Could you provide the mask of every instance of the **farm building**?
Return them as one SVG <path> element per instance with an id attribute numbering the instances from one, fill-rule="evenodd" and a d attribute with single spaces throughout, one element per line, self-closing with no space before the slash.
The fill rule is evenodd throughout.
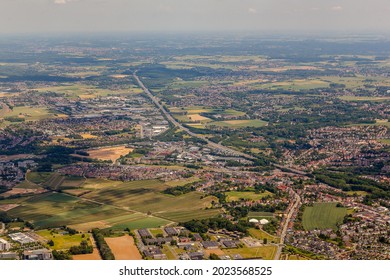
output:
<path id="1" fill-rule="evenodd" d="M 248 221 L 251 223 L 255 223 L 255 224 L 259 223 L 259 220 L 253 218 Z"/>

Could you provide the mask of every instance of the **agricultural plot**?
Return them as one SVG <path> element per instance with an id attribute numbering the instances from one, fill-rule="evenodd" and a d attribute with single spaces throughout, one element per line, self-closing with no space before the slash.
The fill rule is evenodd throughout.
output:
<path id="1" fill-rule="evenodd" d="M 156 215 L 160 216 L 160 217 L 164 218 L 178 222 L 183 222 L 188 221 L 194 219 L 204 219 L 219 216 L 217 215 L 221 214 L 221 210 L 219 209 L 198 209 L 200 210 L 188 211 L 180 211 L 164 213 L 157 213 Z"/>
<path id="2" fill-rule="evenodd" d="M 103 220 L 127 214 L 130 212 L 111 207 L 90 202 L 84 201 L 79 198 L 59 193 L 46 193 L 44 194 L 38 195 L 20 202 L 18 207 L 11 209 L 8 213 L 14 217 L 19 217 L 27 221 L 33 222 L 36 227 L 40 228 L 55 227 L 73 224 L 77 221 L 79 223 L 85 223 Z"/>
<path id="3" fill-rule="evenodd" d="M 192 122 L 196 122 L 203 123 L 209 122 L 213 121 L 209 118 L 202 116 L 198 114 L 190 114 L 192 115 L 187 115 L 187 118 L 190 119 L 188 120 Z"/>
<path id="4" fill-rule="evenodd" d="M 10 111 L 1 116 L 5 118 L 10 117 L 17 117 L 25 120 L 26 121 L 33 121 L 40 120 L 52 117 L 56 117 L 54 113 L 50 113 L 48 108 L 44 107 L 35 107 L 24 106 L 20 107 L 15 107 Z"/>
<path id="5" fill-rule="evenodd" d="M 253 127 L 262 127 L 267 125 L 267 122 L 260 120 L 231 120 L 227 121 L 221 121 L 211 122 L 206 125 L 211 126 L 213 126 L 211 125 L 225 127 L 230 128 L 234 128 Z"/>
<path id="6" fill-rule="evenodd" d="M 87 150 L 88 153 L 90 158 L 106 161 L 104 160 L 110 160 L 114 162 L 122 156 L 126 155 L 134 150 L 125 146 L 117 146 L 115 147 L 110 147 L 95 149 L 91 150 Z"/>
<path id="7" fill-rule="evenodd" d="M 311 207 L 306 207 L 303 214 L 303 219 L 302 223 L 305 230 L 324 229 L 330 229 L 337 230 L 337 225 L 342 223 L 343 219 L 347 213 L 347 209 L 340 207 L 336 207 L 336 203 L 316 203 Z"/>
<path id="8" fill-rule="evenodd" d="M 364 101 L 377 102 L 390 101 L 390 97 L 386 96 L 387 97 L 371 96 L 360 96 L 346 95 L 342 95 L 344 96 L 339 96 L 339 99 L 346 101 Z"/>
<path id="9" fill-rule="evenodd" d="M 270 192 L 268 191 L 262 192 L 264 193 L 246 192 L 233 191 L 229 192 L 226 192 L 227 200 L 228 202 L 242 200 L 240 199 L 256 201 L 259 200 L 264 197 L 270 196 L 274 195 Z"/>
<path id="10" fill-rule="evenodd" d="M 32 189 L 39 189 L 42 187 L 36 184 L 28 181 L 24 181 L 14 187 L 15 188 Z"/>
<path id="11" fill-rule="evenodd" d="M 165 181 L 165 185 L 172 187 L 181 186 L 183 186 L 190 183 L 198 182 L 201 180 L 197 177 L 191 177 L 189 178 L 177 180 L 174 180 L 166 182 Z"/>
<path id="12" fill-rule="evenodd" d="M 299 79 L 295 80 L 279 82 L 275 82 L 269 83 L 270 82 L 262 83 L 257 83 L 251 84 L 251 88 L 256 89 L 280 90 L 289 90 L 293 91 L 308 90 L 312 89 L 325 88 L 329 87 L 329 82 L 315 79 L 311 80 L 307 79 Z"/>
<path id="13" fill-rule="evenodd" d="M 117 230 L 123 230 L 127 228 L 131 230 L 143 228 L 152 228 L 159 227 L 167 225 L 167 224 L 171 222 L 157 217 L 146 217 L 122 223 L 119 223 L 111 227 L 110 228 L 110 229 Z"/>
<path id="14" fill-rule="evenodd" d="M 64 94 L 67 98 L 72 99 L 88 99 L 95 98 L 99 96 L 106 96 L 110 94 L 126 94 L 132 91 L 134 88 L 129 88 L 128 90 L 124 89 L 125 90 L 114 91 L 106 89 L 98 88 L 93 86 L 80 83 L 75 83 L 69 84 L 65 83 L 60 86 L 53 86 L 49 87 L 35 88 L 38 92 L 53 92 L 60 93 Z"/>
<path id="15" fill-rule="evenodd" d="M 125 236 L 110 238 L 105 238 L 105 240 L 110 248 L 115 257 L 116 260 L 140 260 L 143 258 L 142 257 L 138 250 L 136 245 L 135 245 L 133 237 L 126 235 Z"/>
<path id="16" fill-rule="evenodd" d="M 208 113 L 216 115 L 219 115 L 223 117 L 231 116 L 232 117 L 238 117 L 243 116 L 247 113 L 231 109 L 223 109 L 208 107 L 196 106 L 192 106 L 190 107 L 184 107 L 180 108 L 176 107 L 172 107 L 170 108 L 170 112 L 174 114 L 175 117 L 181 121 L 186 122 L 188 122 L 191 116 L 193 121 L 202 121 L 200 120 L 207 121 L 211 119 L 204 117 L 199 114 L 204 113 Z M 183 120 L 179 119 L 182 118 Z M 198 119 L 201 118 L 203 119 Z"/>
<path id="17" fill-rule="evenodd" d="M 379 139 L 378 141 L 384 144 L 389 145 L 390 145 L 390 139 Z"/>
<path id="18" fill-rule="evenodd" d="M 360 123 L 348 125 L 348 127 L 357 126 L 385 126 L 389 128 L 390 128 L 390 122 L 388 120 L 384 119 L 377 119 L 375 123 Z"/>
<path id="19" fill-rule="evenodd" d="M 44 182 L 44 186 L 49 187 L 54 190 L 54 189 L 58 189 L 65 180 L 65 176 L 63 176 L 57 173 L 53 173 L 47 180 L 47 181 Z"/>
<path id="20" fill-rule="evenodd" d="M 153 215 L 168 219 L 170 212 L 173 216 L 182 211 L 192 211 L 192 215 L 196 215 L 197 211 L 203 215 L 205 214 L 204 209 L 211 206 L 211 202 L 216 198 L 211 197 L 201 198 L 203 196 L 201 193 L 193 192 L 178 196 L 167 195 L 162 193 L 168 186 L 157 180 L 142 180 L 144 181 L 121 182 L 114 187 L 108 186 L 91 192 L 83 196 L 83 197 L 91 199 L 107 204 L 126 208 L 130 210 L 135 210 L 144 213 L 152 213 Z"/>

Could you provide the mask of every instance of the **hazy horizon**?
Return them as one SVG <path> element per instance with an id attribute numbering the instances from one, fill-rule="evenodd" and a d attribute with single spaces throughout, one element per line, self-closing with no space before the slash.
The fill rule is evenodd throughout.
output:
<path id="1" fill-rule="evenodd" d="M 27 0 L 1 0 L 0 5 L 0 34 L 71 33 L 141 32 L 226 32 L 250 32 L 307 33 L 311 34 L 316 32 L 325 33 L 333 32 L 344 33 L 390 33 L 390 2 L 385 0 L 273 0 L 173 0 Z"/>

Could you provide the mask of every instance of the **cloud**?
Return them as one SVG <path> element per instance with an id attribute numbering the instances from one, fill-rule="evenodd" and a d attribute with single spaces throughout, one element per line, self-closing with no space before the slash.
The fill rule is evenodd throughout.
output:
<path id="1" fill-rule="evenodd" d="M 249 8 L 248 11 L 250 14 L 257 14 L 258 13 L 256 9 L 254 8 Z"/>
<path id="2" fill-rule="evenodd" d="M 333 6 L 331 9 L 334 11 L 339 11 L 343 10 L 343 7 L 339 6 Z"/>

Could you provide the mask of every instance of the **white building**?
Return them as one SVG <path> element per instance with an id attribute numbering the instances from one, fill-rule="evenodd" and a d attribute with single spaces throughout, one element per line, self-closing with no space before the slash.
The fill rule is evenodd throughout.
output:
<path id="1" fill-rule="evenodd" d="M 260 222 L 261 225 L 264 225 L 269 223 L 270 222 L 266 219 L 261 219 Z"/>
<path id="2" fill-rule="evenodd" d="M 0 251 L 7 251 L 11 248 L 11 244 L 7 241 L 3 239 L 0 238 Z"/>

